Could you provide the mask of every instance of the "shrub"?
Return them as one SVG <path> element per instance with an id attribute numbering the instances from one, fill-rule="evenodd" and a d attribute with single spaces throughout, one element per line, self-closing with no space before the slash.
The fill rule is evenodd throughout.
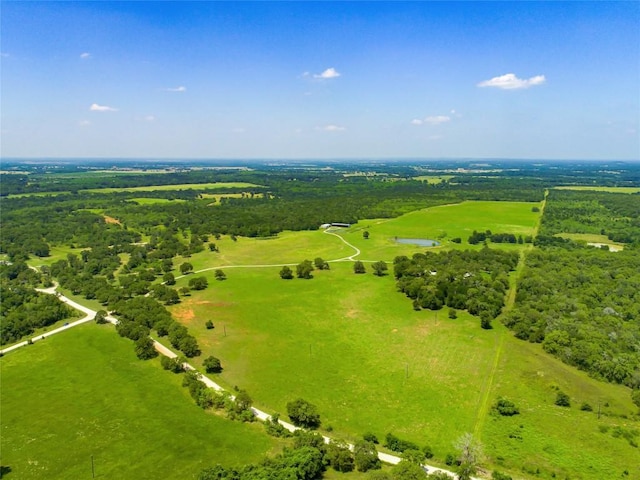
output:
<path id="1" fill-rule="evenodd" d="M 219 373 L 223 370 L 222 369 L 221 363 L 219 359 L 213 356 L 209 356 L 203 361 L 203 365 L 205 368 L 207 373 Z"/>
<path id="2" fill-rule="evenodd" d="M 581 405 L 580 409 L 583 411 L 593 411 L 593 407 L 588 403 L 587 402 L 583 402 Z"/>
<path id="3" fill-rule="evenodd" d="M 160 361 L 162 368 L 166 370 L 170 371 L 174 373 L 181 373 L 184 371 L 183 360 L 178 357 L 172 358 L 167 357 L 163 355 Z"/>
<path id="4" fill-rule="evenodd" d="M 409 441 L 403 440 L 390 433 L 388 433 L 385 438 L 386 441 L 385 446 L 391 450 L 397 452 L 403 452 L 407 450 L 419 450 L 419 446 L 414 443 Z"/>
<path id="5" fill-rule="evenodd" d="M 288 415 L 292 422 L 297 426 L 309 428 L 317 428 L 320 424 L 320 418 L 316 406 L 301 398 L 291 402 L 288 402 L 286 406 Z"/>
<path id="6" fill-rule="evenodd" d="M 506 399 L 500 397 L 494 405 L 493 408 L 494 411 L 503 416 L 511 416 L 516 415 L 520 413 L 518 407 L 512 402 Z"/>
<path id="7" fill-rule="evenodd" d="M 368 432 L 363 435 L 363 439 L 368 442 L 374 443 L 375 444 L 379 444 L 379 441 L 376 435 L 370 432 Z"/>
<path id="8" fill-rule="evenodd" d="M 561 391 L 558 391 L 556 396 L 555 405 L 565 407 L 570 407 L 570 400 L 569 396 L 565 393 Z"/>

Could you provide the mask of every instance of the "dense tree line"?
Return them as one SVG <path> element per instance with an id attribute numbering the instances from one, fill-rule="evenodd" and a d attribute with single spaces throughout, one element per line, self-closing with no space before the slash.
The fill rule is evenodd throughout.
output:
<path id="1" fill-rule="evenodd" d="M 563 246 L 547 246 L 531 251 L 527 256 L 525 268 L 517 290 L 515 307 L 504 319 L 505 324 L 514 331 L 517 337 L 528 341 L 542 343 L 544 349 L 569 364 L 586 371 L 598 378 L 640 388 L 640 352 L 637 347 L 640 333 L 640 249 L 629 249 L 614 253 L 593 248 L 567 248 Z"/>
<path id="2" fill-rule="evenodd" d="M 640 194 L 627 194 L 590 191 L 553 190 L 549 193 L 541 226 L 541 234 L 550 236 L 560 233 L 577 233 L 606 235 L 610 241 L 625 243 L 640 243 Z"/>
<path id="3" fill-rule="evenodd" d="M 455 309 L 467 309 L 470 314 L 481 316 L 481 323 L 484 328 L 491 328 L 490 322 L 503 310 L 505 294 L 509 286 L 508 273 L 516 267 L 519 257 L 517 253 L 491 249 L 486 247 L 479 251 L 450 251 L 438 253 L 431 252 L 414 254 L 412 258 L 401 256 L 394 258 L 394 272 L 398 289 L 413 300 L 415 309 L 426 308 L 439 311 L 445 305 Z"/>
<path id="4" fill-rule="evenodd" d="M 73 317 L 74 311 L 54 296 L 38 292 L 33 288 L 41 282 L 40 275 L 31 269 L 24 263 L 0 265 L 0 345 L 13 343 L 32 333 L 37 329 L 48 326 L 65 319 Z"/>

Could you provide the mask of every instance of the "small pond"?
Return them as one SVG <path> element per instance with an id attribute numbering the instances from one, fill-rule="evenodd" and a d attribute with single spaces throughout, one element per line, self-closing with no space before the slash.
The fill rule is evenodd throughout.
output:
<path id="1" fill-rule="evenodd" d="M 408 244 L 420 246 L 429 247 L 439 246 L 441 244 L 438 241 L 429 239 L 404 238 L 397 238 L 396 236 L 395 241 L 398 243 L 404 244 Z"/>

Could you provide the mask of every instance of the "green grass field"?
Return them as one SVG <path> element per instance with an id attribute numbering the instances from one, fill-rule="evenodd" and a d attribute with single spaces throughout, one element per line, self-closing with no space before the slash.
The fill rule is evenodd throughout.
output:
<path id="1" fill-rule="evenodd" d="M 624 193 L 631 194 L 640 193 L 640 187 L 617 187 L 595 186 L 559 186 L 553 188 L 563 190 L 595 191 L 607 192 L 612 193 Z"/>
<path id="2" fill-rule="evenodd" d="M 449 180 L 454 177 L 452 176 L 454 175 L 440 175 L 436 176 L 430 175 L 421 175 L 423 176 L 419 176 L 413 177 L 414 180 L 423 181 L 424 181 L 430 184 L 438 184 Z"/>
<path id="3" fill-rule="evenodd" d="M 8 479 L 70 479 L 91 478 L 91 455 L 94 459 L 96 479 L 139 479 L 143 478 L 184 479 L 193 478 L 202 468 L 217 464 L 237 466 L 256 461 L 265 454 L 280 449 L 279 444 L 265 434 L 261 425 L 236 423 L 198 408 L 181 385 L 181 377 L 161 370 L 158 358 L 144 363 L 136 358 L 130 341 L 119 337 L 110 325 L 87 324 L 8 354 L 0 360 L 2 387 L 0 394 L 2 409 L 2 466 L 11 468 Z"/>
<path id="4" fill-rule="evenodd" d="M 114 188 L 102 188 L 81 190 L 84 192 L 101 193 L 124 192 L 157 191 L 185 190 L 196 189 L 200 190 L 203 189 L 212 190 L 230 188 L 255 188 L 261 186 L 243 182 L 213 182 L 215 183 L 189 184 L 163 185 L 153 186 L 130 187 Z"/>
<path id="5" fill-rule="evenodd" d="M 617 251 L 623 249 L 625 245 L 621 243 L 613 242 L 605 235 L 595 234 L 566 233 L 565 233 L 556 235 L 563 238 L 567 238 L 575 241 L 579 241 L 586 242 L 590 244 L 597 244 L 608 245 L 612 251 Z"/>
<path id="6" fill-rule="evenodd" d="M 154 191 L 163 191 L 203 189 L 210 190 L 233 188 L 260 188 L 261 186 L 249 183 L 241 182 L 214 182 L 214 183 L 165 185 L 151 186 L 107 188 L 84 189 L 80 192 L 98 193 L 129 192 Z M 63 192 L 39 192 L 15 194 L 9 195 L 8 198 L 17 198 L 33 196 L 54 196 L 71 193 L 68 191 Z"/>
<path id="7" fill-rule="evenodd" d="M 142 198 L 131 198 L 127 200 L 133 201 L 140 205 L 151 205 L 169 203 L 184 203 L 186 200 L 177 199 L 153 198 L 140 197 Z"/>
<path id="8" fill-rule="evenodd" d="M 205 356 L 212 354 L 222 359 L 224 371 L 218 378 L 223 385 L 245 387 L 265 410 L 284 413 L 286 402 L 300 396 L 318 405 L 324 426 L 331 425 L 335 434 L 351 440 L 370 430 L 382 438 L 388 431 L 434 449 L 437 461 L 442 462 L 462 432 L 475 432 L 485 442 L 488 465 L 509 469 L 523 478 L 569 478 L 602 479 L 626 470 L 640 476 L 636 461 L 637 449 L 611 433 L 616 427 L 640 430 L 640 423 L 629 416 L 635 411 L 626 388 L 598 382 L 546 355 L 539 346 L 517 340 L 498 323 L 492 331 L 481 330 L 478 319 L 460 311 L 457 321 L 448 319 L 445 312 L 413 311 L 409 300 L 396 291 L 393 276 L 354 275 L 351 262 L 336 262 L 329 271 L 316 271 L 313 280 L 280 280 L 279 267 L 227 268 L 227 281 L 215 282 L 212 271 L 206 273 L 210 288 L 186 298 L 171 310 L 198 338 Z M 428 250 L 395 243 L 394 237 L 430 238 L 449 237 L 465 237 L 475 229 L 526 235 L 533 233 L 539 214 L 531 211 L 531 203 L 467 202 L 415 212 L 392 220 L 367 220 L 341 232 L 344 238 L 362 250 L 359 259 L 391 261 L 396 255 Z M 218 243 L 221 254 L 204 252 L 190 258 L 196 269 L 223 265 L 293 263 L 320 256 L 327 261 L 351 255 L 354 251 L 336 238 L 320 232 L 288 232 L 269 240 L 240 238 L 236 243 L 223 237 Z M 501 394 L 518 403 L 523 414 L 512 418 L 494 418 L 487 410 Z M 573 405 L 569 410 L 554 406 L 555 384 L 571 395 Z M 608 404 L 599 420 L 595 413 L 578 410 L 584 400 L 594 406 Z M 205 321 L 212 320 L 217 328 L 205 330 Z M 361 236 L 365 228 L 371 233 L 367 241 Z M 188 277 L 179 280 L 177 286 L 187 285 Z M 609 434 L 600 433 L 600 427 L 609 429 Z M 531 248 L 519 245 L 500 248 Z"/>
<path id="9" fill-rule="evenodd" d="M 516 478 L 569 479 L 640 478 L 637 448 L 624 438 L 624 433 L 640 432 L 640 425 L 627 388 L 599 382 L 549 356 L 539 346 L 518 340 L 497 321 L 493 330 L 481 330 L 478 319 L 460 311 L 456 320 L 449 320 L 446 310 L 413 312 L 411 302 L 396 290 L 392 274 L 379 279 L 370 273 L 354 275 L 351 261 L 332 262 L 330 271 L 315 271 L 313 280 L 280 280 L 279 267 L 263 265 L 293 263 L 319 256 L 326 260 L 344 259 L 356 252 L 338 238 L 320 231 L 284 232 L 270 239 L 228 238 L 214 240 L 221 252 L 204 251 L 188 258 L 173 259 L 177 268 L 183 260 L 191 262 L 196 270 L 223 267 L 228 280 L 216 282 L 212 270 L 195 275 L 208 277 L 210 287 L 183 299 L 170 310 L 197 337 L 204 354 L 195 363 L 212 354 L 221 359 L 224 370 L 216 380 L 228 387 L 246 388 L 259 407 L 267 411 L 285 413 L 287 402 L 300 396 L 318 405 L 324 427 L 333 426 L 332 435 L 352 441 L 365 432 L 374 432 L 381 440 L 388 431 L 434 449 L 434 463 L 443 462 L 446 455 L 454 452 L 453 442 L 464 432 L 474 432 L 485 444 L 487 467 L 508 470 Z M 408 213 L 400 218 L 366 220 L 338 232 L 361 251 L 358 260 L 391 262 L 396 255 L 409 255 L 429 248 L 397 244 L 394 237 L 440 239 L 444 246 L 431 249 L 468 248 L 467 238 L 473 230 L 532 235 L 540 214 L 531 211 L 534 203 L 467 202 Z M 488 411 L 498 396 L 506 396 L 519 406 L 522 414 L 512 417 L 495 417 Z M 553 405 L 557 387 L 571 396 L 571 409 Z M 83 341 L 93 350 L 103 351 L 87 339 L 104 331 L 93 325 L 85 327 Z M 125 341 L 121 355 L 130 358 L 130 368 L 154 366 L 134 360 L 130 343 Z M 492 245 L 526 252 L 530 245 Z M 185 405 L 193 405 L 187 393 L 177 388 Z M 594 412 L 580 411 L 581 402 L 589 402 Z M 192 275 L 179 279 L 176 287 L 185 286 Z M 207 331 L 204 322 L 211 319 L 217 328 Z M 449 242 L 456 236 L 463 238 L 462 246 Z M 135 383 L 130 381 L 107 379 L 110 384 Z M 115 348 L 101 337 L 94 341 L 107 344 L 109 350 Z M 66 256 L 66 248 L 55 253 L 58 257 Z M 370 238 L 365 240 L 361 233 L 369 230 Z M 37 344 L 19 353 L 35 351 Z M 7 449 L 3 443 L 3 466 Z M 57 364 L 46 356 L 43 361 Z"/>

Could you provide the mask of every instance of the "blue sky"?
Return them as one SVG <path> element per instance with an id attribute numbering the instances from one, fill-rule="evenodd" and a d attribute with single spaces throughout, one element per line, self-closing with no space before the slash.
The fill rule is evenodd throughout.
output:
<path id="1" fill-rule="evenodd" d="M 640 2 L 592 2 L 61 2 L 1 2 L 1 155 L 7 157 L 272 158 L 445 158 L 640 159 Z"/>

